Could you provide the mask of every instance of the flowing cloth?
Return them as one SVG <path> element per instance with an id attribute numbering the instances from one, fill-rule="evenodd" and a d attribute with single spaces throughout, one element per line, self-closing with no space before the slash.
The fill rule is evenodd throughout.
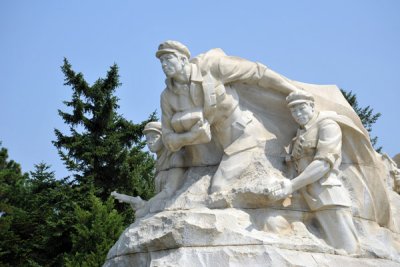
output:
<path id="1" fill-rule="evenodd" d="M 385 167 L 382 161 L 371 145 L 368 133 L 363 126 L 358 116 L 343 96 L 338 87 L 334 85 L 319 85 L 309 84 L 291 81 L 297 86 L 313 94 L 315 99 L 315 108 L 319 111 L 326 111 L 325 115 L 339 123 L 342 130 L 342 163 L 340 167 L 344 184 L 349 191 L 352 201 L 353 216 L 375 221 L 382 226 L 390 227 L 391 218 L 389 197 L 384 181 Z M 238 92 L 241 106 L 253 112 L 263 124 L 267 130 L 271 131 L 276 136 L 276 140 L 267 140 L 266 152 L 267 158 L 274 159 L 281 158 L 279 146 L 288 146 L 295 133 L 298 126 L 293 119 L 286 105 L 285 95 L 272 88 L 260 88 L 254 85 L 242 84 L 233 84 Z M 278 168 L 283 169 L 283 163 Z"/>

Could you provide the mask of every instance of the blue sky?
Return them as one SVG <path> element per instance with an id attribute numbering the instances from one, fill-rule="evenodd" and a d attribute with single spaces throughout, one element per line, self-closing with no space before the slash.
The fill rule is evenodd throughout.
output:
<path id="1" fill-rule="evenodd" d="M 63 85 L 63 76 L 60 69 L 63 57 L 67 57 L 75 70 L 83 73 L 90 83 L 103 76 L 113 63 L 119 64 L 122 86 L 116 91 L 120 101 L 120 114 L 136 123 L 145 120 L 152 111 L 159 110 L 159 96 L 164 87 L 164 77 L 158 61 L 154 55 L 159 43 L 168 39 L 179 40 L 189 47 L 193 56 L 219 46 L 225 53 L 261 62 L 291 79 L 309 83 L 332 84 L 356 93 L 361 106 L 370 105 L 375 111 L 384 114 L 374 126 L 373 135 L 377 135 L 384 152 L 392 156 L 400 152 L 398 107 L 400 92 L 400 1 L 343 0 L 329 1 L 292 0 L 272 1 L 210 1 L 88 1 L 33 1 L 5 0 L 0 2 L 0 97 L 0 138 L 3 146 L 9 149 L 10 157 L 20 163 L 24 171 L 32 170 L 34 164 L 45 162 L 52 165 L 58 178 L 68 175 L 51 141 L 55 139 L 53 129 L 67 130 L 56 110 L 64 108 L 62 101 L 71 99 L 71 89 Z"/>

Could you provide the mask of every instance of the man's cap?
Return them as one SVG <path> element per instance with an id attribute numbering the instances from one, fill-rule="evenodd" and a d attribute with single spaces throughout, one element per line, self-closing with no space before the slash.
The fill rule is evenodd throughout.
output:
<path id="1" fill-rule="evenodd" d="M 180 42 L 171 40 L 167 40 L 159 45 L 158 50 L 156 53 L 156 57 L 159 58 L 164 54 L 169 53 L 178 53 L 184 55 L 188 58 L 190 58 L 190 52 L 188 48 Z"/>
<path id="2" fill-rule="evenodd" d="M 290 107 L 297 104 L 308 102 L 314 102 L 314 98 L 311 94 L 307 92 L 302 90 L 298 90 L 291 93 L 286 97 L 286 101 L 289 108 Z"/>
<path id="3" fill-rule="evenodd" d="M 148 133 L 148 132 L 152 131 L 159 132 L 157 133 L 162 134 L 162 131 L 161 122 L 157 121 L 154 121 L 147 123 L 144 128 L 143 133 L 144 134 Z"/>

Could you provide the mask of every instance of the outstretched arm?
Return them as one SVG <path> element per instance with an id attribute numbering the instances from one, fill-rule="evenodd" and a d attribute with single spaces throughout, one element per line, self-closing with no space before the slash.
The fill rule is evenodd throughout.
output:
<path id="1" fill-rule="evenodd" d="M 283 198 L 295 191 L 317 181 L 326 175 L 333 167 L 336 161 L 340 158 L 342 139 L 341 129 L 337 123 L 331 120 L 323 120 L 320 125 L 318 144 L 316 149 L 317 151 L 312 162 L 304 169 L 304 171 L 292 180 L 287 179 L 281 182 L 280 185 L 273 190 L 270 190 L 272 198 L 277 199 Z"/>
<path id="2" fill-rule="evenodd" d="M 264 66 L 265 70 L 261 77 L 260 82 L 259 80 L 258 85 L 262 88 L 271 88 L 288 95 L 289 94 L 294 91 L 301 89 L 301 88 L 296 87 L 290 80 L 283 76 Z"/>
<path id="3" fill-rule="evenodd" d="M 291 181 L 292 183 L 292 188 L 293 192 L 299 190 L 299 189 L 304 187 L 319 180 L 320 179 L 325 176 L 325 175 L 331 168 L 330 164 L 327 161 L 323 160 L 315 160 L 309 164 L 303 172 Z"/>
<path id="4" fill-rule="evenodd" d="M 121 203 L 127 203 L 131 205 L 132 209 L 136 210 L 142 207 L 145 203 L 146 202 L 139 197 L 141 196 L 134 197 L 123 194 L 118 193 L 115 191 L 114 191 L 110 194 Z"/>
<path id="5" fill-rule="evenodd" d="M 323 160 L 315 160 L 310 163 L 302 173 L 292 180 L 286 179 L 280 182 L 276 185 L 271 186 L 274 188 L 268 190 L 271 196 L 271 198 L 277 200 L 285 198 L 294 192 L 304 187 L 317 181 L 323 177 L 331 169 L 331 165 L 327 161 Z"/>
<path id="6" fill-rule="evenodd" d="M 242 82 L 251 84 L 255 84 L 259 86 L 264 89 L 271 89 L 276 90 L 284 94 L 289 94 L 294 91 L 301 89 L 296 86 L 287 78 L 279 74 L 260 63 L 250 61 L 236 57 L 226 56 L 220 58 L 218 62 L 218 68 L 213 69 L 217 69 L 220 74 L 220 78 L 222 79 L 224 83 L 238 82 Z"/>

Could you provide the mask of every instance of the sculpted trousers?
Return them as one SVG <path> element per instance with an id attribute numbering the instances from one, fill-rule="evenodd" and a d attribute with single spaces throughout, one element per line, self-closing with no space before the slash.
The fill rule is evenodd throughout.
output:
<path id="1" fill-rule="evenodd" d="M 353 221 L 351 211 L 349 208 L 341 207 L 331 209 L 327 209 L 315 211 L 315 216 L 319 223 L 323 233 L 325 237 L 326 242 L 333 247 L 339 249 L 344 249 L 347 253 L 352 254 L 356 253 L 358 250 L 358 242 L 357 233 Z"/>

